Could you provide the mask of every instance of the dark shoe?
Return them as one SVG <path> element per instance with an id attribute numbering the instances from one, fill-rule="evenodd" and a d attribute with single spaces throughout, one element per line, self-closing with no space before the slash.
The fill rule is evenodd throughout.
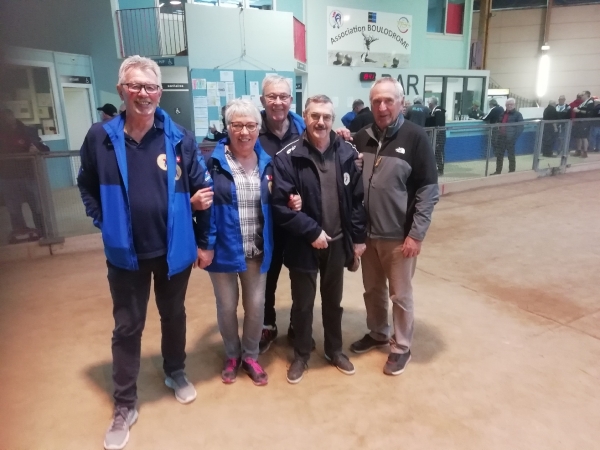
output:
<path id="1" fill-rule="evenodd" d="M 277 337 L 278 333 L 277 326 L 275 325 L 273 326 L 263 326 L 261 338 L 259 344 L 259 353 L 262 354 L 268 351 L 271 345 Z"/>
<path id="2" fill-rule="evenodd" d="M 407 365 L 411 358 L 411 354 L 410 349 L 406 354 L 390 353 L 388 359 L 385 365 L 383 370 L 384 374 L 394 376 L 399 375 L 404 372 Z"/>
<path id="3" fill-rule="evenodd" d="M 442 169 L 438 169 L 438 176 L 443 176 L 444 174 L 444 170 Z"/>
<path id="4" fill-rule="evenodd" d="M 586 151 L 582 151 L 581 154 L 581 158 L 587 158 L 588 156 L 588 152 Z"/>
<path id="5" fill-rule="evenodd" d="M 388 341 L 380 341 L 373 338 L 367 333 L 363 338 L 351 344 L 350 349 L 355 353 L 365 353 L 373 349 L 378 348 L 384 347 L 388 345 Z"/>
<path id="6" fill-rule="evenodd" d="M 268 376 L 264 370 L 256 360 L 248 357 L 242 361 L 242 367 L 251 379 L 256 386 L 264 386 L 268 384 Z"/>
<path id="7" fill-rule="evenodd" d="M 577 150 L 576 152 L 575 150 L 574 156 L 581 156 L 581 151 Z"/>
<path id="8" fill-rule="evenodd" d="M 291 347 L 294 347 L 295 337 L 295 332 L 292 326 L 290 325 L 288 329 L 287 338 L 288 342 Z M 312 346 L 311 350 L 314 351 L 316 348 L 316 343 L 313 337 L 312 342 Z"/>
<path id="9" fill-rule="evenodd" d="M 235 382 L 237 378 L 237 374 L 241 363 L 241 358 L 228 358 L 225 362 L 222 372 L 221 371 L 222 382 L 226 384 L 231 384 Z"/>
<path id="10" fill-rule="evenodd" d="M 341 372 L 347 375 L 353 375 L 355 372 L 355 368 L 347 356 L 341 353 L 331 358 L 326 354 L 325 355 L 326 360 L 330 362 L 334 366 Z"/>
<path id="11" fill-rule="evenodd" d="M 496 175 L 500 175 L 502 173 L 497 171 L 495 172 L 490 174 L 490 176 Z"/>
<path id="12" fill-rule="evenodd" d="M 302 380 L 304 373 L 307 369 L 307 364 L 303 360 L 299 359 L 295 359 L 292 363 L 288 369 L 286 379 L 291 384 L 297 384 Z"/>

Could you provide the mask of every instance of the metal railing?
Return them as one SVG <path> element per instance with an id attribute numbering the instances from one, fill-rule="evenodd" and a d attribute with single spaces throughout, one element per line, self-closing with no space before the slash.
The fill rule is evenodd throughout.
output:
<path id="1" fill-rule="evenodd" d="M 161 13 L 160 8 L 125 9 L 116 11 L 116 21 L 119 34 L 121 57 L 126 57 L 134 55 L 149 56 L 174 56 L 187 54 L 187 40 L 185 18 L 183 11 L 179 14 Z"/>
<path id="2" fill-rule="evenodd" d="M 501 173 L 535 171 L 541 175 L 563 173 L 567 167 L 580 164 L 600 163 L 600 118 L 551 121 L 532 120 L 514 124 L 451 123 L 444 127 L 425 129 L 436 155 L 440 182 L 444 183 L 490 176 L 498 172 L 498 163 L 502 162 Z M 80 164 L 78 151 L 12 154 L 0 156 L 0 246 L 15 243 L 37 240 L 43 245 L 62 242 L 65 237 L 89 234 L 98 232 L 85 212 L 76 183 L 76 179 Z M 216 143 L 204 139 L 199 145 L 200 154 L 205 158 L 209 158 Z M 582 152 L 587 147 L 587 155 Z"/>

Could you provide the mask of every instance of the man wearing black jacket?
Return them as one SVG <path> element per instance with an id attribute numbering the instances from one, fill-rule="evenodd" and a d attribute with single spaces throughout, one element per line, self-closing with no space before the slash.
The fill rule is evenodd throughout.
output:
<path id="1" fill-rule="evenodd" d="M 363 184 L 361 171 L 356 167 L 355 160 L 358 156 L 356 149 L 333 132 L 334 109 L 332 102 L 327 96 L 319 95 L 307 99 L 304 116 L 307 129 L 300 137 L 283 148 L 274 158 L 273 212 L 275 222 L 288 233 L 283 263 L 289 268 L 293 301 L 292 310 L 292 324 L 295 332 L 294 359 L 287 373 L 288 382 L 295 384 L 302 380 L 312 348 L 312 330 L 314 302 L 316 294 L 317 273 L 320 272 L 320 286 L 325 343 L 325 356 L 338 370 L 350 376 L 355 370 L 347 356 L 342 353 L 342 337 L 341 324 L 343 309 L 341 305 L 344 267 L 352 267 L 356 258 L 360 257 L 365 250 L 366 214 L 363 205 Z M 299 194 L 302 199 L 302 211 L 293 211 L 288 206 L 288 200 L 291 194 Z"/>
<path id="2" fill-rule="evenodd" d="M 442 108 L 438 105 L 439 101 L 437 97 L 431 97 L 429 100 L 430 116 L 427 120 L 425 126 L 438 128 L 436 136 L 435 149 L 435 156 L 438 173 L 438 175 L 443 175 L 444 173 L 445 151 L 446 133 L 446 110 Z"/>
<path id="3" fill-rule="evenodd" d="M 554 147 L 558 134 L 558 123 L 546 123 L 544 126 L 542 141 L 542 155 L 546 157 L 552 157 Z M 544 110 L 543 115 L 543 121 L 552 121 L 559 120 L 559 113 L 556 108 L 556 102 L 552 99 Z"/>
<path id="4" fill-rule="evenodd" d="M 516 168 L 515 146 L 518 139 L 523 131 L 523 126 L 501 126 L 498 131 L 495 150 L 496 160 L 496 171 L 490 175 L 496 175 L 501 174 L 503 166 L 504 154 L 507 153 L 509 162 L 509 172 L 515 172 Z M 515 109 L 516 102 L 514 98 L 507 98 L 505 105 L 506 109 L 499 120 L 503 124 L 507 124 L 523 122 L 523 115 Z"/>
<path id="5" fill-rule="evenodd" d="M 369 107 L 363 107 L 357 114 L 350 124 L 348 128 L 350 132 L 355 133 L 366 126 L 372 124 L 374 120 L 373 114 Z"/>

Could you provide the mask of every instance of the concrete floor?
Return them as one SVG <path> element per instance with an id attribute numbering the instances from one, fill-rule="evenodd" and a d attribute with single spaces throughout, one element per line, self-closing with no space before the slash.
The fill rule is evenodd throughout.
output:
<path id="1" fill-rule="evenodd" d="M 403 375 L 388 378 L 381 371 L 387 355 L 382 350 L 352 357 L 358 371 L 355 376 L 346 376 L 324 363 L 322 346 L 323 338 L 319 310 L 315 315 L 316 348 L 306 378 L 295 387 L 286 383 L 285 374 L 291 352 L 283 336 L 261 360 L 270 375 L 270 385 L 258 389 L 243 375 L 234 386 L 222 385 L 219 375 L 223 351 L 216 325 L 214 298 L 207 274 L 194 271 L 188 294 L 188 374 L 199 392 L 195 403 L 180 406 L 162 382 L 157 307 L 151 306 L 143 343 L 143 356 L 139 381 L 140 417 L 131 434 L 128 450 L 247 448 L 324 449 L 544 449 L 598 449 L 600 440 L 600 296 L 597 291 L 600 262 L 600 170 L 573 174 L 444 196 L 439 204 L 414 277 L 417 321 L 412 361 Z M 4 406 L 0 413 L 0 448 L 10 450 L 99 449 L 111 415 L 111 307 L 102 252 L 95 251 L 13 263 L 1 267 L 0 314 L 0 397 Z M 366 332 L 360 273 L 346 273 L 344 328 L 345 347 Z M 285 336 L 290 305 L 289 280 L 283 272 L 278 293 L 279 328 Z"/>

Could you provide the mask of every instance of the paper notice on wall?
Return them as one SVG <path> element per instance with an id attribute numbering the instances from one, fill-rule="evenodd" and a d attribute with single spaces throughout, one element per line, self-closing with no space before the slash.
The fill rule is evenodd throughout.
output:
<path id="1" fill-rule="evenodd" d="M 334 108 L 337 108 L 339 105 L 339 97 L 333 97 L 331 98 Z"/>
<path id="2" fill-rule="evenodd" d="M 256 95 L 251 95 L 251 100 L 258 108 L 262 108 L 262 105 L 260 101 L 260 97 Z"/>
<path id="3" fill-rule="evenodd" d="M 218 91 L 214 91 L 216 95 L 209 95 L 208 98 L 208 106 L 211 107 L 220 107 L 221 105 L 221 101 L 219 96 L 218 95 Z"/>
<path id="4" fill-rule="evenodd" d="M 195 119 L 202 118 L 208 118 L 208 108 L 206 107 L 194 107 L 194 115 Z"/>
<path id="5" fill-rule="evenodd" d="M 218 92 L 220 97 L 225 97 L 226 95 L 226 83 L 224 82 L 218 82 Z"/>
<path id="6" fill-rule="evenodd" d="M 207 135 L 208 133 L 208 129 L 206 128 L 202 128 L 198 126 L 196 126 L 195 129 L 195 136 L 199 136 L 203 137 Z"/>
<path id="7" fill-rule="evenodd" d="M 43 107 L 51 107 L 53 106 L 52 101 L 52 95 L 49 93 L 38 93 L 36 96 L 38 106 Z"/>
<path id="8" fill-rule="evenodd" d="M 233 71 L 220 71 L 220 81 L 225 82 L 230 81 L 228 82 L 233 82 L 234 80 L 234 76 Z"/>
<path id="9" fill-rule="evenodd" d="M 194 108 L 205 108 L 208 106 L 207 103 L 207 97 L 205 96 L 199 96 L 197 97 L 193 97 L 193 102 Z"/>
<path id="10" fill-rule="evenodd" d="M 348 108 L 352 108 L 353 103 L 354 101 L 354 97 L 347 97 L 347 101 L 346 104 Z"/>
<path id="11" fill-rule="evenodd" d="M 206 89 L 206 79 L 199 79 L 193 78 L 192 81 L 192 89 L 195 90 L 202 90 Z"/>
<path id="12" fill-rule="evenodd" d="M 218 89 L 218 83 L 216 82 L 207 82 L 206 85 L 208 90 L 214 90 Z"/>
<path id="13" fill-rule="evenodd" d="M 228 102 L 236 98 L 235 91 L 235 83 L 233 82 L 226 82 L 225 84 L 226 98 L 227 102 Z"/>
<path id="14" fill-rule="evenodd" d="M 213 127 L 217 130 L 221 130 L 222 128 L 222 122 L 219 120 L 210 120 L 209 122 L 210 128 L 214 128 Z"/>
<path id="15" fill-rule="evenodd" d="M 209 126 L 209 122 L 207 118 L 203 118 L 199 119 L 195 119 L 195 128 L 209 129 L 208 128 Z"/>
<path id="16" fill-rule="evenodd" d="M 259 90 L 259 83 L 256 81 L 252 81 L 249 83 L 250 87 L 250 95 L 258 96 L 260 95 Z"/>

